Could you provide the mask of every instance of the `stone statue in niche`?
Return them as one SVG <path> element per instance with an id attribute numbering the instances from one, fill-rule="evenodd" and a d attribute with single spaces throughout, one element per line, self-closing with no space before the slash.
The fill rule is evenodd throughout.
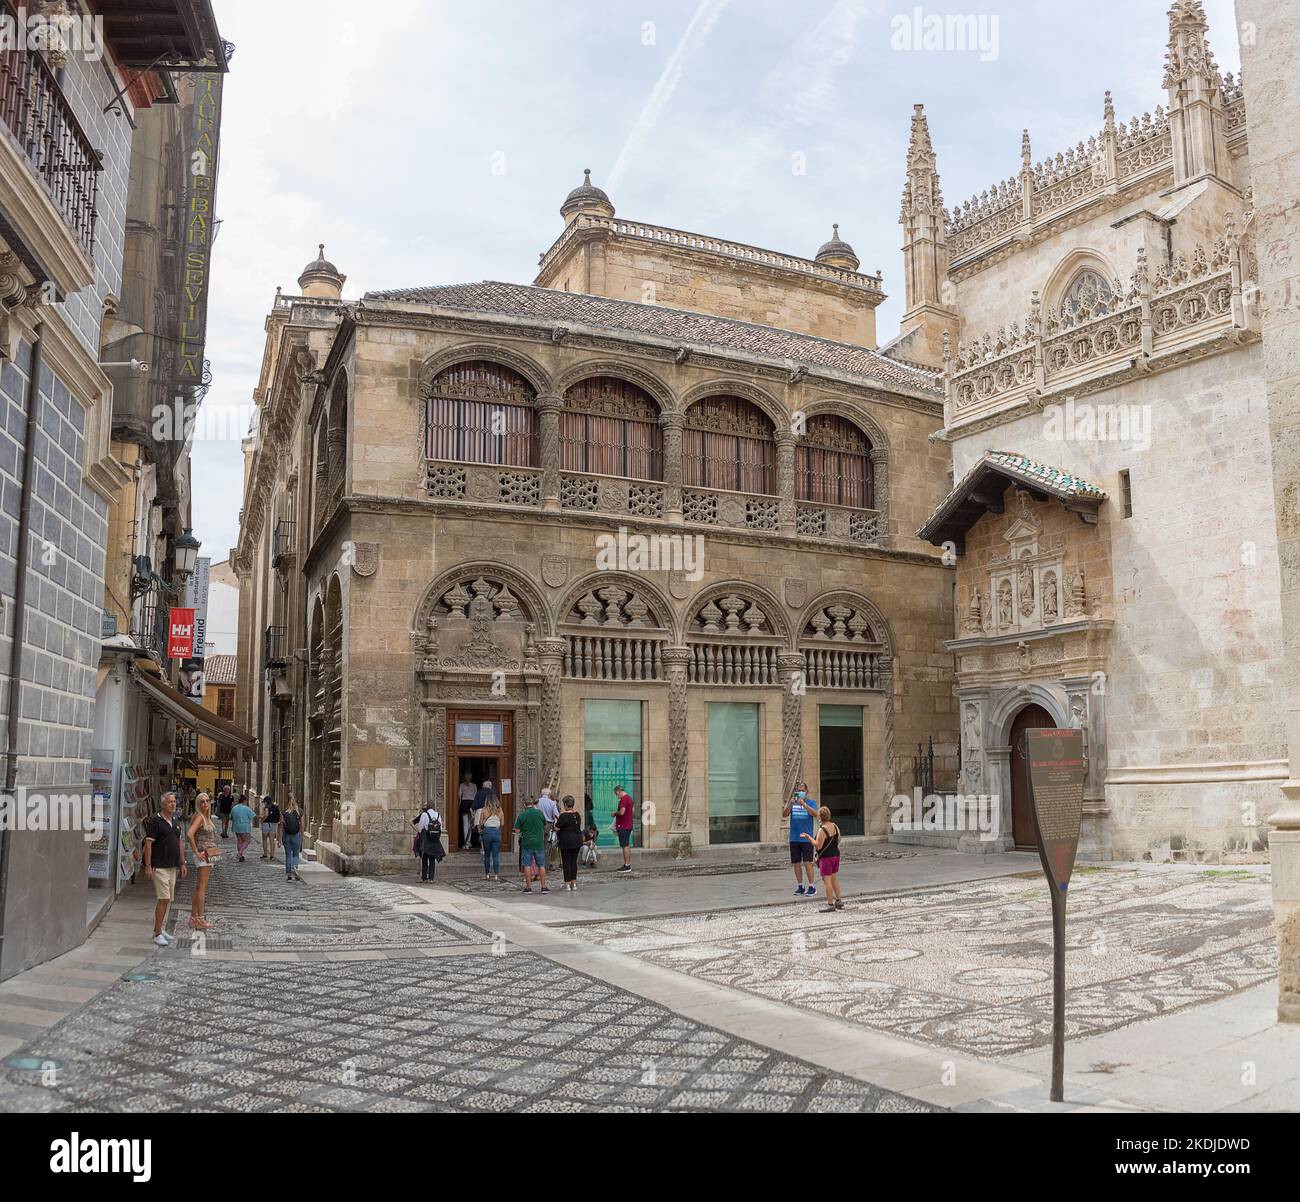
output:
<path id="1" fill-rule="evenodd" d="M 1026 562 L 1022 562 L 1019 568 L 1018 575 L 1020 602 L 1020 612 L 1023 617 L 1028 618 L 1033 615 L 1035 607 L 1035 591 L 1033 570 L 1030 564 Z M 1028 558 L 1028 552 L 1024 552 L 1024 557 Z"/>
<path id="2" fill-rule="evenodd" d="M 1014 606 L 1011 582 L 1003 579 L 998 590 L 998 626 L 1003 627 L 1011 626 L 1014 621 Z"/>
<path id="3" fill-rule="evenodd" d="M 1082 695 L 1076 695 L 1070 699 L 1071 727 L 1075 729 L 1084 729 L 1087 724 L 1087 701 Z"/>
<path id="4" fill-rule="evenodd" d="M 966 633 L 976 635 L 982 633 L 983 627 L 983 621 L 980 591 L 977 587 L 972 590 L 970 604 L 968 608 L 965 629 Z"/>
<path id="5" fill-rule="evenodd" d="M 1057 580 L 1055 572 L 1048 571 L 1044 576 L 1042 584 L 1042 616 L 1045 623 L 1056 621 L 1059 615 L 1058 589 Z"/>

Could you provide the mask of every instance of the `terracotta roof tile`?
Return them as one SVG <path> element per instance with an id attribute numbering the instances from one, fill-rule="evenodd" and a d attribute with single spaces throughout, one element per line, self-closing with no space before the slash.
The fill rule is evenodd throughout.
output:
<path id="1" fill-rule="evenodd" d="M 206 658 L 204 665 L 204 675 L 205 683 L 209 685 L 236 685 L 237 655 L 213 655 Z"/>
<path id="2" fill-rule="evenodd" d="M 383 302 L 427 304 L 438 308 L 497 314 L 561 323 L 570 322 L 674 340 L 684 345 L 715 348 L 786 360 L 813 368 L 825 368 L 879 382 L 898 384 L 942 396 L 942 386 L 938 375 L 901 364 L 866 348 L 747 322 L 659 306 L 515 284 L 487 282 L 370 292 L 365 299 Z"/>

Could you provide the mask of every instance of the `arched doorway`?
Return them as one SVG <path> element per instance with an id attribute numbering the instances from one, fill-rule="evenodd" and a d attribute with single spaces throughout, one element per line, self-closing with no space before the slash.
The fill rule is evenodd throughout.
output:
<path id="1" fill-rule="evenodd" d="M 1011 755 L 1012 831 L 1016 848 L 1036 848 L 1037 842 L 1029 786 L 1028 761 L 1025 754 L 1024 735 L 1029 730 L 1056 728 L 1057 722 L 1042 706 L 1031 704 L 1022 709 L 1013 720 L 1010 737 Z"/>

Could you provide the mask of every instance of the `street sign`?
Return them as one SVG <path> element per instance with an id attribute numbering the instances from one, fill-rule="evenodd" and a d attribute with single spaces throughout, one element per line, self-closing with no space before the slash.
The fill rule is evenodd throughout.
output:
<path id="1" fill-rule="evenodd" d="M 1026 731 L 1026 758 L 1029 768 L 1029 783 L 1040 859 L 1049 884 L 1052 900 L 1054 960 L 1053 1054 L 1051 1101 L 1063 1101 L 1065 1018 L 1065 926 L 1067 890 L 1076 859 L 1081 823 L 1083 794 L 1087 771 L 1082 729 L 1039 729 Z"/>

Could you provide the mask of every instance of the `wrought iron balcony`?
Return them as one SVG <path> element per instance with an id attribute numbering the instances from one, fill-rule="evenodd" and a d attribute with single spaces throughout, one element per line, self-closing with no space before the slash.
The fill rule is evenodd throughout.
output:
<path id="1" fill-rule="evenodd" d="M 267 627 L 265 634 L 265 646 L 264 665 L 267 671 L 281 672 L 287 668 L 288 660 L 288 632 L 286 627 L 278 626 Z"/>
<path id="2" fill-rule="evenodd" d="M 39 54 L 28 50 L 17 36 L 0 49 L 0 118 L 10 137 L 21 150 L 88 256 L 94 258 L 98 180 L 103 156 L 94 149 L 75 116 L 52 70 Z M 0 17 L 10 30 L 20 28 L 16 11 L 8 0 L 0 0 Z"/>
<path id="3" fill-rule="evenodd" d="M 273 535 L 272 556 L 272 566 L 278 570 L 291 567 L 295 558 L 296 521 L 281 519 L 276 522 Z"/>

